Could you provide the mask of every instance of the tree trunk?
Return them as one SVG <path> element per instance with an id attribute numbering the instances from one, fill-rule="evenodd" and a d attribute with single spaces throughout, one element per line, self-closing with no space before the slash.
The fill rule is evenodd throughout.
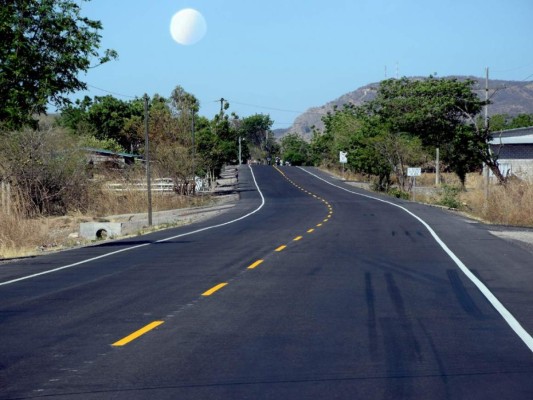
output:
<path id="1" fill-rule="evenodd" d="M 504 185 L 507 183 L 507 177 L 503 176 L 503 175 L 500 170 L 497 161 L 493 161 L 491 160 L 490 162 L 486 163 L 487 165 L 495 176 L 497 177 L 498 181 L 499 184 Z"/>

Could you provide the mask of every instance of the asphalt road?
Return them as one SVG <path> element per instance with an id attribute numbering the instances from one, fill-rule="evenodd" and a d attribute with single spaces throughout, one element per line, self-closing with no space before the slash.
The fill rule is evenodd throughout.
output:
<path id="1" fill-rule="evenodd" d="M 240 201 L 231 211 L 200 224 L 0 265 L 0 399 L 485 399 L 533 399 L 533 254 L 524 248 L 492 236 L 484 226 L 439 209 L 378 196 L 348 186 L 313 169 L 290 167 L 242 166 L 239 176 Z"/>

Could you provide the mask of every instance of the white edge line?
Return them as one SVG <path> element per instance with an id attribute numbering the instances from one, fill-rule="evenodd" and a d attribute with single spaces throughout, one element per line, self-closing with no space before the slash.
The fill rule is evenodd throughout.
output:
<path id="1" fill-rule="evenodd" d="M 398 208 L 404 211 L 419 221 L 429 232 L 435 240 L 448 255 L 468 278 L 478 289 L 499 313 L 507 323 L 526 345 L 533 353 L 533 337 L 528 333 L 511 313 L 497 298 L 487 287 L 484 283 L 479 280 L 468 268 L 449 248 L 430 226 L 429 224 L 412 212 L 402 206 L 386 200 L 353 191 L 332 183 L 311 172 L 299 167 L 301 170 L 330 185 L 353 194 L 382 202 Z"/>
<path id="2" fill-rule="evenodd" d="M 52 273 L 84 264 L 114 255 L 150 245 L 156 243 L 161 243 L 181 237 L 190 235 L 204 231 L 228 225 L 244 219 L 259 211 L 265 204 L 265 199 L 259 187 L 252 169 L 249 164 L 249 168 L 255 185 L 261 197 L 261 203 L 259 207 L 245 215 L 233 220 L 223 223 L 199 229 L 163 239 L 150 243 L 146 243 L 111 252 L 99 256 L 84 260 L 71 264 L 38 273 L 3 282 L 0 282 L 0 286 L 4 286 L 25 280 Z"/>

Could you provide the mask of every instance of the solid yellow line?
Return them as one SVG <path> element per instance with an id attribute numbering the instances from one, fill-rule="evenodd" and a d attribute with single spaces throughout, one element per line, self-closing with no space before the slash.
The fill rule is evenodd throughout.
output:
<path id="1" fill-rule="evenodd" d="M 283 250 L 287 247 L 286 245 L 282 245 L 275 249 L 276 252 L 279 252 Z"/>
<path id="2" fill-rule="evenodd" d="M 300 236 L 298 236 L 294 238 L 293 241 L 298 241 L 302 239 L 304 237 Z"/>
<path id="3" fill-rule="evenodd" d="M 249 269 L 253 269 L 255 268 L 262 263 L 263 263 L 264 260 L 261 259 L 256 261 L 247 268 Z"/>
<path id="4" fill-rule="evenodd" d="M 228 284 L 226 283 L 220 283 L 207 291 L 203 293 L 202 292 L 202 296 L 209 296 L 211 295 L 222 288 Z"/>
<path id="5" fill-rule="evenodd" d="M 164 323 L 164 321 L 155 321 L 151 323 L 133 333 L 118 341 L 112 344 L 112 346 L 119 347 L 119 346 L 123 346 L 127 344 L 148 332 L 154 329 L 158 326 Z"/>
<path id="6" fill-rule="evenodd" d="M 312 229 L 310 229 L 306 232 L 308 233 L 312 233 L 314 231 L 313 227 Z"/>

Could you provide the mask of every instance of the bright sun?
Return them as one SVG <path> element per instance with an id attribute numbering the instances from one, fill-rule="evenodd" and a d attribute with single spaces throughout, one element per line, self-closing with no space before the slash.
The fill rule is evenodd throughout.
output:
<path id="1" fill-rule="evenodd" d="M 195 9 L 187 8 L 188 9 L 183 9 L 178 12 L 172 17 L 170 25 L 170 30 L 172 38 L 178 43 L 184 45 L 191 45 L 196 43 L 202 39 L 207 30 L 207 24 L 202 14 Z"/>

